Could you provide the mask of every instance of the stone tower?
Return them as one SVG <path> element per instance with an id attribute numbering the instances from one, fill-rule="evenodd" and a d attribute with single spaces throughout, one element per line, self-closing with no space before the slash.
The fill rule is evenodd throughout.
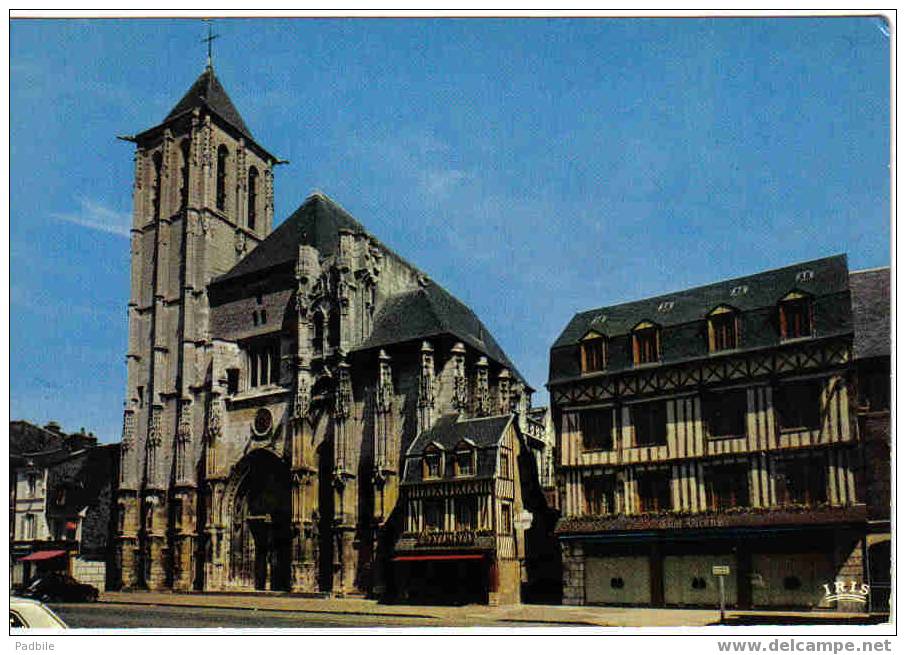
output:
<path id="1" fill-rule="evenodd" d="M 199 469 L 203 461 L 212 347 L 209 325 L 208 282 L 231 268 L 271 232 L 273 217 L 273 167 L 278 160 L 256 142 L 209 65 L 160 124 L 132 137 L 120 137 L 135 143 L 134 207 L 131 234 L 131 287 L 128 317 L 127 381 L 124 406 L 117 554 L 124 587 L 191 589 L 197 582 L 204 508 L 199 505 Z"/>

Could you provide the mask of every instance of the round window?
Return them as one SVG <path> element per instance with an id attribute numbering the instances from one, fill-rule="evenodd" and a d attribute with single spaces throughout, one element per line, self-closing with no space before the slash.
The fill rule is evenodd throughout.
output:
<path id="1" fill-rule="evenodd" d="M 615 577 L 610 579 L 610 586 L 615 589 L 620 589 L 624 588 L 624 581 L 622 577 Z"/>
<path id="2" fill-rule="evenodd" d="M 260 408 L 257 412 L 254 419 L 253 428 L 256 435 L 263 436 L 270 432 L 273 424 L 273 420 L 271 412 L 266 408 Z"/>

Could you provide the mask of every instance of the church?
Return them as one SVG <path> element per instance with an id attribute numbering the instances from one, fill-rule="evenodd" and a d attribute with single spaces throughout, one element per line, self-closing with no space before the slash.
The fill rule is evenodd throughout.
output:
<path id="1" fill-rule="evenodd" d="M 538 484 L 537 460 L 546 443 L 541 425 L 530 416 L 532 390 L 477 315 L 435 281 L 387 247 L 330 197 L 316 192 L 274 230 L 274 169 L 281 161 L 256 140 L 228 96 L 209 61 L 206 69 L 160 124 L 124 139 L 135 144 L 127 369 L 117 513 L 116 568 L 122 588 L 225 591 L 260 590 L 421 598 L 445 589 L 481 602 L 516 602 L 533 569 L 531 543 L 542 543 L 548 511 Z M 468 566 L 469 589 L 454 588 Z"/>

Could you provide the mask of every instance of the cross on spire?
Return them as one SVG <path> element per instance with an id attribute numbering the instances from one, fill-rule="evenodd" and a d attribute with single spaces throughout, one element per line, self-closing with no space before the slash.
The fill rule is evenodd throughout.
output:
<path id="1" fill-rule="evenodd" d="M 212 46 L 213 41 L 219 37 L 219 35 L 213 34 L 212 19 L 201 19 L 207 24 L 208 32 L 207 37 L 203 38 L 202 41 L 207 43 L 207 68 L 212 69 L 213 65 Z"/>

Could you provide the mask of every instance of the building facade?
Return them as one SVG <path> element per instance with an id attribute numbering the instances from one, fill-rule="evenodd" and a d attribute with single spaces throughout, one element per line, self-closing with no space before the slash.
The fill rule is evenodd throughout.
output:
<path id="1" fill-rule="evenodd" d="M 404 525 L 398 498 L 405 454 L 414 440 L 447 413 L 470 419 L 504 414 L 526 424 L 531 391 L 488 330 L 468 307 L 379 241 L 333 200 L 317 192 L 273 230 L 273 169 L 280 162 L 254 139 L 209 66 L 160 125 L 127 139 L 136 144 L 127 389 L 123 424 L 118 565 L 123 587 L 223 590 L 261 589 L 380 595 L 388 593 L 395 542 Z"/>
<path id="2" fill-rule="evenodd" d="M 716 605 L 719 596 L 712 566 L 728 566 L 728 604 L 738 607 L 864 607 L 863 583 L 870 582 L 866 567 L 871 531 L 884 534 L 883 516 L 873 529 L 867 483 L 883 486 L 884 462 L 866 450 L 868 417 L 857 403 L 860 391 L 856 362 L 865 333 L 890 332 L 883 318 L 864 321 L 862 331 L 854 330 L 854 314 L 890 301 L 880 293 L 858 297 L 861 287 L 849 273 L 845 256 L 837 256 L 658 297 L 576 314 L 551 349 L 549 386 L 557 437 L 557 471 L 562 517 L 556 527 L 563 557 L 564 603 L 675 606 Z M 831 599 L 837 581 L 863 595 L 848 601 Z M 876 450 L 889 452 L 889 413 L 875 419 L 888 433 Z M 876 568 L 890 570 L 889 555 L 885 565 L 881 556 Z M 889 493 L 876 504 L 889 508 Z"/>
<path id="3" fill-rule="evenodd" d="M 83 433 L 66 434 L 53 422 L 42 428 L 24 421 L 12 421 L 10 425 L 10 564 L 12 585 L 24 585 L 42 572 L 57 571 L 68 573 L 78 580 L 104 589 L 107 583 L 115 528 L 112 524 L 112 512 L 117 477 L 118 445 L 98 446 L 95 436 Z"/>

